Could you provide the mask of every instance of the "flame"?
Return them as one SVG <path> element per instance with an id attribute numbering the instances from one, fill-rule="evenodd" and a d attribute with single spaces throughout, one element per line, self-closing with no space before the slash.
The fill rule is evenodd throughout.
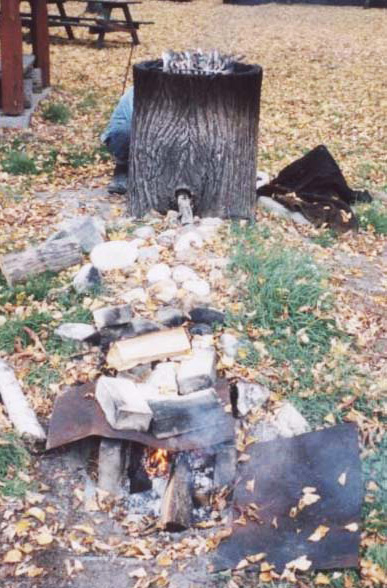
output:
<path id="1" fill-rule="evenodd" d="M 149 450 L 147 462 L 145 468 L 147 472 L 150 477 L 159 477 L 164 476 L 168 472 L 169 466 L 168 452 L 164 449 L 157 449 L 153 450 Z"/>

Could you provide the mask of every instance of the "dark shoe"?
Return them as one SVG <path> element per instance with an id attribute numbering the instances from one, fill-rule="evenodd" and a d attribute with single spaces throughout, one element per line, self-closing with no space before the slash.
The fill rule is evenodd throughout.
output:
<path id="1" fill-rule="evenodd" d="M 107 189 L 110 194 L 116 193 L 117 194 L 126 194 L 128 185 L 127 174 L 127 166 L 118 164 L 115 168 L 113 178 L 109 185 Z"/>

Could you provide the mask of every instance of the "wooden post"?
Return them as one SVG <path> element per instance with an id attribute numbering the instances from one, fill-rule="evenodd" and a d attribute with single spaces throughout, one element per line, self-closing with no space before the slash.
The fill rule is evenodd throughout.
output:
<path id="1" fill-rule="evenodd" d="M 18 115 L 24 112 L 23 74 L 22 49 L 22 34 L 19 10 L 19 0 L 2 0 L 1 7 L 2 10 L 0 36 L 1 34 L 1 75 L 2 97 L 2 110 L 5 115 Z"/>
<path id="2" fill-rule="evenodd" d="M 47 4 L 46 0 L 31 0 L 31 5 L 32 23 L 31 30 L 33 50 L 36 59 L 35 66 L 41 68 L 42 74 L 42 83 L 43 87 L 48 87 L 50 84 L 50 71 L 49 48 L 49 40 L 48 19 Z"/>

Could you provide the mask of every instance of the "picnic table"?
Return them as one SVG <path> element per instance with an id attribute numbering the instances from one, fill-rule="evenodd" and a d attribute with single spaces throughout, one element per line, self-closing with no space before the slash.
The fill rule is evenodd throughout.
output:
<path id="1" fill-rule="evenodd" d="M 79 27 L 88 28 L 91 34 L 98 34 L 97 43 L 98 48 L 103 46 L 106 33 L 115 32 L 129 32 L 131 36 L 133 45 L 137 45 L 140 43 L 137 30 L 141 24 L 154 24 L 150 21 L 134 21 L 130 11 L 130 5 L 141 4 L 142 2 L 138 0 L 97 0 L 99 4 L 103 6 L 103 15 L 90 16 L 88 17 L 83 15 L 73 16 L 67 14 L 65 8 L 65 3 L 71 0 L 47 0 L 47 4 L 55 4 L 58 10 L 59 14 L 48 14 L 48 27 L 63 27 L 66 31 L 68 38 L 72 41 L 75 37 L 72 27 Z M 21 13 L 23 26 L 31 26 L 31 13 Z M 112 18 L 112 11 L 119 8 L 123 14 L 123 19 Z M 89 3 L 89 0 L 75 0 L 81 3 Z"/>

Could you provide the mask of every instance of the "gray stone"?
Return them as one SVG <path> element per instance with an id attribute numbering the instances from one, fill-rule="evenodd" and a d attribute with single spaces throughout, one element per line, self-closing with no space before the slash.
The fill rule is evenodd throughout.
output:
<path id="1" fill-rule="evenodd" d="M 139 391 L 138 385 L 134 382 L 125 378 L 114 378 L 101 376 L 98 381 L 96 387 L 96 398 L 102 409 L 109 424 L 114 428 L 118 430 L 130 430 L 146 432 L 149 428 L 152 417 L 152 412 L 147 402 Z"/>
<path id="2" fill-rule="evenodd" d="M 103 243 L 106 233 L 104 221 L 96 217 L 86 216 L 82 216 L 66 220 L 58 225 L 59 231 L 50 237 L 49 241 L 59 239 L 65 237 L 73 237 L 79 244 L 84 253 L 90 253 L 96 245 Z"/>
<path id="3" fill-rule="evenodd" d="M 186 318 L 185 314 L 180 310 L 172 307 L 165 307 L 158 310 L 156 314 L 156 319 L 165 326 L 170 327 L 174 327 L 182 325 L 185 322 Z"/>
<path id="4" fill-rule="evenodd" d="M 125 442 L 119 440 L 103 438 L 100 443 L 99 451 L 98 472 L 98 487 L 102 490 L 110 493 L 119 498 L 123 495 L 123 480 L 126 468 L 126 446 Z"/>
<path id="5" fill-rule="evenodd" d="M 180 394 L 187 394 L 214 386 L 216 379 L 216 352 L 212 347 L 205 349 L 198 349 L 194 351 L 191 359 L 183 360 L 180 366 L 177 377 Z"/>
<path id="6" fill-rule="evenodd" d="M 270 396 L 270 391 L 266 388 L 258 384 L 242 381 L 237 382 L 237 397 L 236 404 L 238 412 L 241 416 L 246 416 L 250 410 L 261 407 L 266 402 Z"/>
<path id="7" fill-rule="evenodd" d="M 207 307 L 197 307 L 190 310 L 190 316 L 192 321 L 196 323 L 205 323 L 209 325 L 217 324 L 223 324 L 225 318 L 225 314 L 213 308 Z"/>
<path id="8" fill-rule="evenodd" d="M 125 241 L 109 241 L 98 245 L 91 251 L 91 261 L 96 268 L 102 271 L 106 271 L 118 269 L 129 269 L 134 263 L 138 256 L 138 250 L 136 245 L 133 245 Z"/>
<path id="9" fill-rule="evenodd" d="M 73 280 L 73 286 L 77 293 L 84 293 L 100 286 L 102 281 L 100 272 L 90 263 L 83 266 L 76 275 Z"/>
<path id="10" fill-rule="evenodd" d="M 211 326 L 205 323 L 199 323 L 192 325 L 189 330 L 190 334 L 193 335 L 201 335 L 199 336 L 209 335 L 213 334 L 213 330 Z"/>
<path id="11" fill-rule="evenodd" d="M 260 196 L 257 202 L 258 206 L 280 217 L 292 220 L 298 224 L 311 225 L 312 223 L 305 218 L 301 213 L 297 212 L 292 212 L 286 208 L 281 204 L 269 197 L 264 196 Z"/>
<path id="12" fill-rule="evenodd" d="M 122 305 L 106 307 L 99 309 L 93 311 L 93 317 L 96 325 L 98 329 L 109 326 L 115 326 L 127 324 L 129 323 L 132 317 L 132 312 L 130 306 L 127 304 Z"/>
<path id="13" fill-rule="evenodd" d="M 70 340 L 82 342 L 90 339 L 97 335 L 97 331 L 93 325 L 82 323 L 64 323 L 57 328 L 53 332 L 63 340 Z"/>
<path id="14" fill-rule="evenodd" d="M 171 268 L 167 264 L 163 263 L 159 263 L 150 268 L 150 269 L 147 273 L 147 280 L 149 284 L 154 284 L 162 280 L 168 280 L 171 276 Z"/>
<path id="15" fill-rule="evenodd" d="M 133 330 L 134 335 L 137 336 L 157 331 L 159 331 L 161 327 L 158 323 L 148 319 L 138 318 L 134 318 L 130 324 Z"/>
<path id="16" fill-rule="evenodd" d="M 230 333 L 225 333 L 220 337 L 219 341 L 221 348 L 225 355 L 234 359 L 236 357 L 240 343 L 238 338 Z"/>

